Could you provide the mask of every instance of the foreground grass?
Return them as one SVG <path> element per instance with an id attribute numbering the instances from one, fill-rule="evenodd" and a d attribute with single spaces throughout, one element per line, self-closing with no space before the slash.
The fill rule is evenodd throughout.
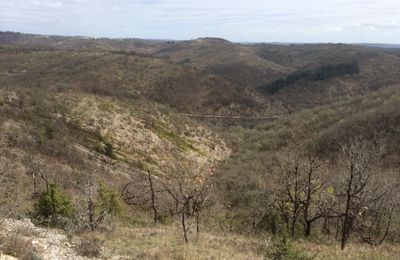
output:
<path id="1" fill-rule="evenodd" d="M 185 245 L 183 241 L 178 228 L 169 226 L 160 226 L 137 228 L 130 228 L 118 226 L 113 232 L 96 232 L 89 235 L 103 241 L 102 257 L 109 259 L 118 255 L 122 259 L 263 259 L 263 253 L 264 247 L 261 241 L 259 241 L 240 236 L 233 235 L 225 236 L 217 236 L 209 233 L 200 235 L 199 239 L 193 238 L 189 244 Z"/>
<path id="2" fill-rule="evenodd" d="M 90 233 L 81 234 L 81 239 L 89 240 L 93 238 L 102 242 L 101 258 L 110 259 L 215 259 L 270 259 L 274 243 L 269 239 L 258 238 L 228 233 L 224 234 L 205 232 L 201 233 L 197 240 L 194 233 L 190 234 L 190 243 L 185 245 L 183 241 L 179 227 L 174 225 L 149 225 L 137 226 L 133 228 L 119 223 L 115 228 L 106 232 L 101 230 Z M 299 240 L 293 243 L 295 250 L 303 253 L 311 259 L 322 259 L 327 260 L 332 259 L 391 259 L 399 259 L 400 253 L 400 246 L 390 245 L 384 245 L 380 247 L 374 248 L 367 245 L 354 243 L 349 245 L 347 249 L 342 251 L 337 241 L 325 241 L 321 238 L 320 242 L 312 241 Z"/>
<path id="3" fill-rule="evenodd" d="M 366 244 L 361 244 L 355 243 L 349 244 L 345 250 L 340 250 L 340 244 L 334 241 L 326 243 L 318 244 L 314 242 L 304 241 L 300 241 L 295 243 L 295 247 L 307 253 L 311 257 L 315 256 L 314 260 L 315 259 L 334 260 L 338 259 L 349 260 L 365 259 L 372 260 L 389 260 L 400 259 L 400 246 L 392 245 L 383 245 L 379 247 L 374 248 Z"/>

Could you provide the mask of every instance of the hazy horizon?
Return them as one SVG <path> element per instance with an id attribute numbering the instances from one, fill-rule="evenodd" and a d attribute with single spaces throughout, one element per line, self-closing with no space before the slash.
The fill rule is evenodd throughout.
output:
<path id="1" fill-rule="evenodd" d="M 0 21 L 0 30 L 27 33 L 49 35 L 82 36 L 94 37 L 187 40 L 205 37 L 216 37 L 226 39 L 233 42 L 254 43 L 354 43 L 400 44 L 400 20 L 398 14 L 400 2 L 394 0 L 370 1 L 353 0 L 347 1 L 343 0 L 319 2 L 315 0 L 309 0 L 301 2 L 293 0 L 273 1 L 250 0 L 245 2 L 233 2 L 225 0 L 216 1 L 206 0 L 202 1 L 164 0 L 116 0 L 112 1 L 102 0 L 15 0 L 7 2 L 0 2 L 0 7 L 3 11 Z"/>

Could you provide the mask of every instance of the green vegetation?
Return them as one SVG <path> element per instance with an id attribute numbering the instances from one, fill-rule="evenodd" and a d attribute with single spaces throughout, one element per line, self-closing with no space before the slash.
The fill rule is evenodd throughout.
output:
<path id="1" fill-rule="evenodd" d="M 165 138 L 167 140 L 171 142 L 181 149 L 186 151 L 187 150 L 191 150 L 197 152 L 199 152 L 191 143 L 185 140 L 181 137 L 168 130 L 163 126 L 159 124 L 156 124 L 153 128 L 156 134 L 160 136 L 161 138 Z"/>
<path id="2" fill-rule="evenodd" d="M 267 86 L 262 88 L 264 90 L 270 94 L 274 94 L 284 88 L 288 86 L 296 83 L 300 81 L 309 82 L 317 81 L 321 81 L 329 79 L 336 77 L 348 75 L 359 74 L 360 70 L 359 65 L 357 61 L 354 61 L 350 63 L 343 63 L 335 65 L 330 65 L 317 68 L 315 71 L 305 70 L 289 75 L 288 77 L 279 79 L 275 81 Z"/>
<path id="3" fill-rule="evenodd" d="M 41 194 L 38 198 L 34 205 L 33 215 L 39 222 L 43 222 L 52 225 L 58 225 L 62 224 L 66 220 L 62 218 L 68 218 L 72 217 L 74 213 L 74 209 L 71 202 L 70 198 L 62 193 L 59 189 L 57 185 L 50 183 L 46 191 Z"/>
<path id="4" fill-rule="evenodd" d="M 313 258 L 307 256 L 303 253 L 293 248 L 293 246 L 290 240 L 287 236 L 288 235 L 282 235 L 282 237 L 277 239 L 275 242 L 275 244 L 271 254 L 271 259 L 278 260 L 310 260 Z"/>
<path id="5" fill-rule="evenodd" d="M 101 212 L 108 212 L 106 213 L 113 217 L 118 216 L 121 212 L 123 208 L 123 202 L 122 202 L 120 194 L 114 189 L 109 187 L 103 182 L 101 182 L 99 186 L 98 192 L 99 196 L 98 210 Z"/>

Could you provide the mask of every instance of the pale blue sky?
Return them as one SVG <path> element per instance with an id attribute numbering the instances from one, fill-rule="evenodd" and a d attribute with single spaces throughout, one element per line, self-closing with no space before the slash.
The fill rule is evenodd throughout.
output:
<path id="1" fill-rule="evenodd" d="M 102 37 L 130 37 L 160 39 L 190 39 L 209 36 L 225 38 L 232 41 L 267 42 L 363 42 L 400 43 L 400 0 L 248 0 L 244 1 L 234 0 L 204 0 L 200 1 L 188 0 L 0 0 L 0 30 L 18 31 L 31 33 L 67 35 L 80 35 Z"/>

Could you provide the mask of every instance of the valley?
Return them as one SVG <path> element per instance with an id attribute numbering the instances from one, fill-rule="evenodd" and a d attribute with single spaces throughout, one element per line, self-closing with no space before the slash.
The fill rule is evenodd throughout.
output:
<path id="1" fill-rule="evenodd" d="M 3 253 L 24 259 L 53 259 L 34 241 L 36 229 L 39 237 L 49 239 L 44 231 L 61 232 L 63 241 L 68 240 L 67 253 L 90 259 L 393 259 L 399 254 L 400 216 L 398 201 L 400 194 L 400 56 L 397 49 L 362 45 L 338 44 L 242 44 L 216 38 L 202 38 L 185 41 L 174 41 L 53 36 L 0 32 L 0 217 L 8 222 L 22 219 L 20 231 L 12 234 L 0 223 L 0 248 Z"/>

